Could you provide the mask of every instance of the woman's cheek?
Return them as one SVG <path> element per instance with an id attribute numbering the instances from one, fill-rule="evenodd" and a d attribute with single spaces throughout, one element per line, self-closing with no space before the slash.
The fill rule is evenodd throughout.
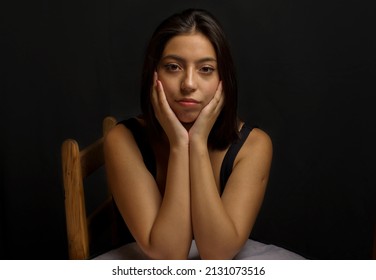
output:
<path id="1" fill-rule="evenodd" d="M 207 100 L 207 104 L 214 98 L 216 91 L 218 87 L 217 85 L 214 85 L 210 87 L 207 92 L 209 92 Z"/>

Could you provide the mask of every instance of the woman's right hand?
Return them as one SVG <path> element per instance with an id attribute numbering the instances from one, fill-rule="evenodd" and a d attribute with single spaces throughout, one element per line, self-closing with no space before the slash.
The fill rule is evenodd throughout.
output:
<path id="1" fill-rule="evenodd" d="M 181 123 L 178 119 L 175 114 L 172 110 L 166 98 L 162 83 L 158 79 L 157 73 L 155 71 L 154 76 L 154 81 L 152 89 L 151 98 L 152 104 L 154 111 L 156 117 L 166 134 L 168 138 L 170 143 L 170 147 L 174 146 L 185 145 L 188 147 L 189 143 L 189 137 L 188 132 Z"/>

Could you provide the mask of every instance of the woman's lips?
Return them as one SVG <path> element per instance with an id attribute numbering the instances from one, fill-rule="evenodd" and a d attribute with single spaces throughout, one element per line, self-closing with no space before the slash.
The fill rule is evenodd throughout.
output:
<path id="1" fill-rule="evenodd" d="M 194 99 L 186 98 L 182 99 L 181 99 L 177 101 L 180 105 L 188 107 L 198 105 L 200 102 Z"/>

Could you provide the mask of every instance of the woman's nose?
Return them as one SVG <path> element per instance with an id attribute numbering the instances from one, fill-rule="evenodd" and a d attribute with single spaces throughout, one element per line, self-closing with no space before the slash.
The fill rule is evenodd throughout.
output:
<path id="1" fill-rule="evenodd" d="M 195 91 L 197 88 L 197 78 L 194 69 L 187 69 L 185 72 L 185 74 L 182 80 L 181 87 L 182 91 L 188 93 Z"/>

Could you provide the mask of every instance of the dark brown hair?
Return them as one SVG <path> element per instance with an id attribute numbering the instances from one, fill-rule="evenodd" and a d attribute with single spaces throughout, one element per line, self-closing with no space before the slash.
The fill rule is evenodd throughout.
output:
<path id="1" fill-rule="evenodd" d="M 163 52 L 167 42 L 175 36 L 197 32 L 201 33 L 208 38 L 215 50 L 217 56 L 219 77 L 222 82 L 225 100 L 224 106 L 209 135 L 208 144 L 211 148 L 218 149 L 224 149 L 238 137 L 237 108 L 237 82 L 235 73 L 235 69 L 230 49 L 222 28 L 217 20 L 208 11 L 197 9 L 189 9 L 171 16 L 165 20 L 157 27 L 152 36 L 146 51 L 141 82 L 141 108 L 150 133 L 154 136 L 161 135 L 162 129 L 155 116 L 150 97 L 153 83 L 153 75 L 161 58 Z"/>

